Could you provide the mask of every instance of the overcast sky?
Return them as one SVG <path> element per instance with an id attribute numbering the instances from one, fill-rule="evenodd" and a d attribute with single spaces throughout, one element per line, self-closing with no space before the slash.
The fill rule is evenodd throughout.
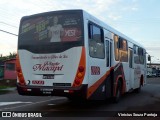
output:
<path id="1" fill-rule="evenodd" d="M 52 11 L 56 10 L 73 9 L 83 9 L 106 23 L 124 34 L 131 38 L 140 43 L 146 48 L 148 53 L 152 56 L 152 61 L 160 63 L 160 5 L 160 0 L 0 0 L 0 30 L 4 30 L 18 35 L 18 29 L 20 20 L 22 16 L 34 14 L 42 12 Z M 17 36 L 11 35 L 0 31 L 0 54 L 7 55 L 10 53 L 17 52 Z"/>

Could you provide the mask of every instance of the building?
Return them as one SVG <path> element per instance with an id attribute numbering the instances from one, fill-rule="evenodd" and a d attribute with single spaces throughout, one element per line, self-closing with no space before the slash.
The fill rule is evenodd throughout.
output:
<path id="1" fill-rule="evenodd" d="M 9 80 L 13 79 L 17 79 L 16 68 L 16 59 L 12 59 L 4 61 L 4 79 L 11 79 Z"/>

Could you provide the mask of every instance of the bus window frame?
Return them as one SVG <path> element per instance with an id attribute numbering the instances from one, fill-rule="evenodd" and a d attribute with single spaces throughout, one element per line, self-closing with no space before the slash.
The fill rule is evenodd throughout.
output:
<path id="1" fill-rule="evenodd" d="M 104 37 L 104 32 L 103 28 L 96 24 L 90 21 L 88 23 L 88 41 L 89 45 L 88 43 L 89 51 L 89 53 L 90 57 L 95 58 L 101 59 L 105 59 L 105 52 Z M 101 48 L 102 46 L 101 55 L 102 56 L 97 56 L 99 54 L 95 53 L 98 54 L 96 55 L 95 56 L 91 54 L 91 51 L 95 52 L 94 51 L 98 52 L 96 51 L 98 50 L 92 47 L 91 46 L 91 42 L 97 46 L 98 44 Z M 100 38 L 101 39 L 97 40 L 93 38 L 94 36 L 94 32 L 93 34 L 94 30 L 93 29 L 95 28 L 99 28 L 100 32 Z"/>

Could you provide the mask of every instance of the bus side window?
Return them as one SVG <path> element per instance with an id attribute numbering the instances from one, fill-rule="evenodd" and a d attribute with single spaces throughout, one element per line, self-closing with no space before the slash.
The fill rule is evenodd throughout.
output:
<path id="1" fill-rule="evenodd" d="M 114 37 L 115 54 L 115 60 L 118 61 L 120 60 L 122 62 L 128 62 L 128 45 L 127 41 L 122 38 L 117 36 L 116 34 Z"/>
<path id="2" fill-rule="evenodd" d="M 144 52 L 143 48 L 139 47 L 136 45 L 134 45 L 134 55 L 135 53 L 134 59 L 134 63 L 139 64 L 144 64 L 145 62 L 145 50 Z"/>
<path id="3" fill-rule="evenodd" d="M 120 56 L 120 60 L 123 62 L 128 62 L 128 45 L 126 40 L 121 38 L 119 40 L 119 46 L 120 44 L 119 48 Z"/>
<path id="4" fill-rule="evenodd" d="M 134 45 L 133 49 L 134 47 L 134 62 L 135 64 L 139 64 L 138 50 L 137 52 L 138 49 L 138 46 Z"/>
<path id="5" fill-rule="evenodd" d="M 89 53 L 91 57 L 96 58 L 104 59 L 105 56 L 104 45 L 103 29 L 102 29 L 99 27 L 93 24 L 89 23 L 88 25 L 88 29 L 89 45 Z"/>
<path id="6" fill-rule="evenodd" d="M 118 40 L 118 36 L 116 35 L 114 35 L 114 46 L 115 56 L 115 60 L 118 61 L 119 61 L 119 52 L 118 45 L 119 47 Z"/>
<path id="7" fill-rule="evenodd" d="M 133 46 L 134 54 L 136 54 L 136 46 L 135 45 Z"/>
<path id="8" fill-rule="evenodd" d="M 138 49 L 139 61 L 140 64 L 144 64 L 145 54 L 143 49 L 139 47 Z"/>

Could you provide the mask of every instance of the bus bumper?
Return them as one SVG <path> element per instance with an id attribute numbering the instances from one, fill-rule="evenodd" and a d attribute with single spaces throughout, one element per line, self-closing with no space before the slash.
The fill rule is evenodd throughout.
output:
<path id="1" fill-rule="evenodd" d="M 23 86 L 17 83 L 17 89 L 19 94 L 21 95 L 36 96 L 59 96 L 70 97 L 68 98 L 73 97 L 77 97 L 86 98 L 87 92 L 87 87 L 89 86 L 85 85 L 82 85 L 78 87 L 60 87 L 44 86 L 24 86 L 23 84 Z"/>

